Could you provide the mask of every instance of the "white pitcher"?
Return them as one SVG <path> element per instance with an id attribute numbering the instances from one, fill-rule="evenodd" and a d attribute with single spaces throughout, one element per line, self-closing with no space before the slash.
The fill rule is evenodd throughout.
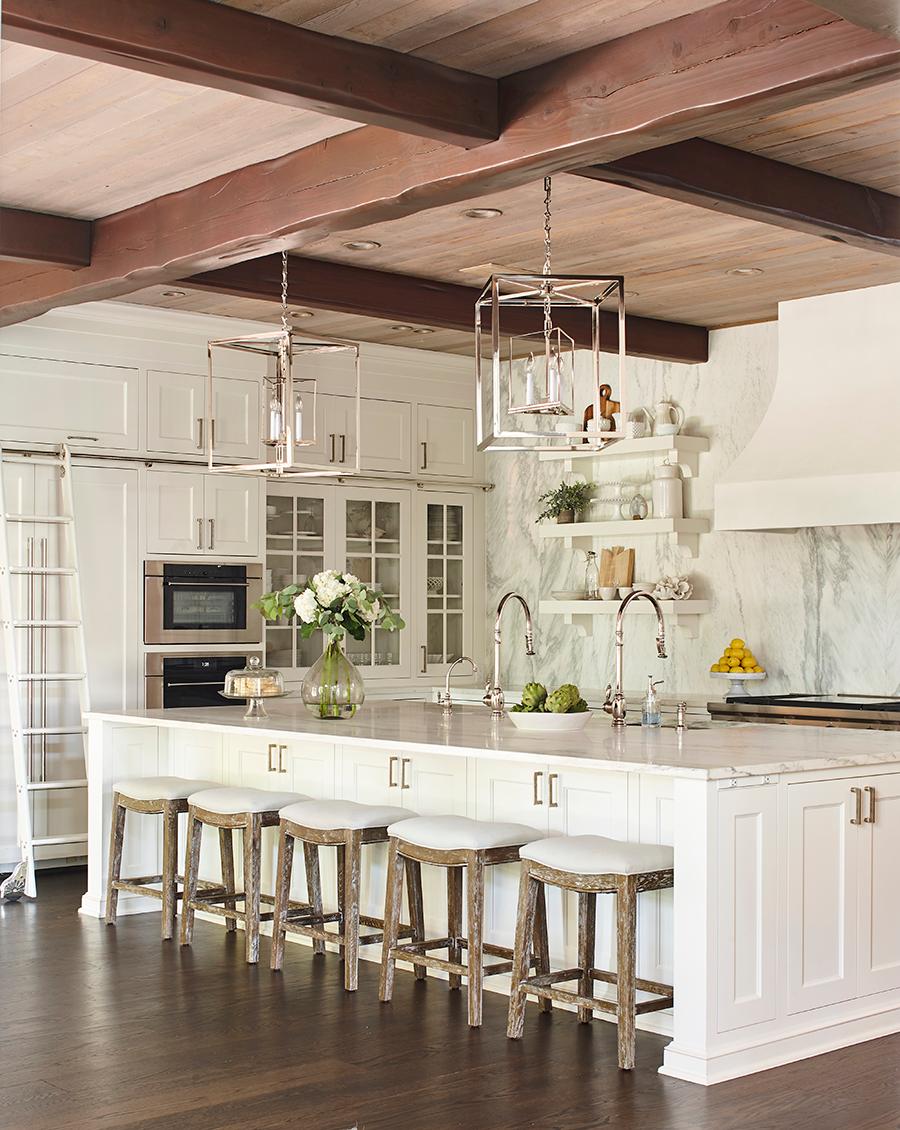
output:
<path id="1" fill-rule="evenodd" d="M 653 422 L 653 417 L 649 410 L 643 407 L 639 407 L 629 414 L 629 418 L 624 423 L 624 438 L 635 439 L 649 435 Z"/>
<path id="2" fill-rule="evenodd" d="M 685 417 L 684 409 L 674 403 L 663 400 L 657 403 L 653 414 L 654 430 L 655 435 L 673 435 L 679 432 L 684 423 Z"/>

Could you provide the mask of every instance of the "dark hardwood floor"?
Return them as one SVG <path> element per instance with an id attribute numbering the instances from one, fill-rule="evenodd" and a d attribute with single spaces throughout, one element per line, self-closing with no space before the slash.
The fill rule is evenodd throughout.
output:
<path id="1" fill-rule="evenodd" d="M 308 1130 L 595 1130 L 896 1130 L 900 1125 L 900 1037 L 892 1037 L 708 1089 L 658 1076 L 664 1039 L 639 1033 L 637 1070 L 624 1074 L 616 1068 L 615 1028 L 601 1021 L 580 1027 L 569 1013 L 544 1018 L 530 1005 L 524 1041 L 505 1040 L 505 999 L 486 993 L 484 1029 L 470 1032 L 465 1021 L 465 994 L 448 992 L 444 982 L 419 983 L 400 971 L 392 1004 L 377 1001 L 377 967 L 363 962 L 358 994 L 343 992 L 338 957 L 314 958 L 307 947 L 288 945 L 283 975 L 269 973 L 267 938 L 260 967 L 245 966 L 240 936 L 198 921 L 193 949 L 159 941 L 157 915 L 131 916 L 113 929 L 75 914 L 85 882 L 81 872 L 42 875 L 39 901 L 0 906 L 0 1127 L 11 1130 L 132 1127 L 184 1130 L 302 1126 Z"/>

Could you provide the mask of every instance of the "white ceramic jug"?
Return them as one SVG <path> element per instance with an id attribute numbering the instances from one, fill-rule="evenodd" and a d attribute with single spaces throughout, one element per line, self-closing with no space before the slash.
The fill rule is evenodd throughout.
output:
<path id="1" fill-rule="evenodd" d="M 685 418 L 685 413 L 681 407 L 668 401 L 660 401 L 655 406 L 654 417 L 654 432 L 658 435 L 670 435 L 677 434 L 683 425 Z"/>
<path id="2" fill-rule="evenodd" d="M 635 439 L 649 435 L 653 421 L 653 417 L 649 410 L 643 407 L 639 407 L 630 413 L 629 417 L 624 424 L 624 438 Z"/>

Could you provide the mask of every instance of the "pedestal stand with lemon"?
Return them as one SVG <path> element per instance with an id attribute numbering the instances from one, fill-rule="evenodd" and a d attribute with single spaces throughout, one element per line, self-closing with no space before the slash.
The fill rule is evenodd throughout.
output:
<path id="1" fill-rule="evenodd" d="M 711 665 L 710 672 L 714 677 L 726 678 L 730 681 L 724 697 L 747 696 L 746 682 L 752 680 L 761 680 L 766 678 L 766 672 L 743 639 L 734 638 L 724 650 L 719 660 Z"/>

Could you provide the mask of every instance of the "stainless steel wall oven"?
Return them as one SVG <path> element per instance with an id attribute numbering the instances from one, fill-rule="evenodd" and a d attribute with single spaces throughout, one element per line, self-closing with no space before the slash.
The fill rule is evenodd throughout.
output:
<path id="1" fill-rule="evenodd" d="M 144 641 L 148 644 L 230 644 L 261 643 L 264 620 L 251 606 L 262 594 L 262 564 L 189 563 L 166 561 L 146 561 L 144 571 Z"/>

